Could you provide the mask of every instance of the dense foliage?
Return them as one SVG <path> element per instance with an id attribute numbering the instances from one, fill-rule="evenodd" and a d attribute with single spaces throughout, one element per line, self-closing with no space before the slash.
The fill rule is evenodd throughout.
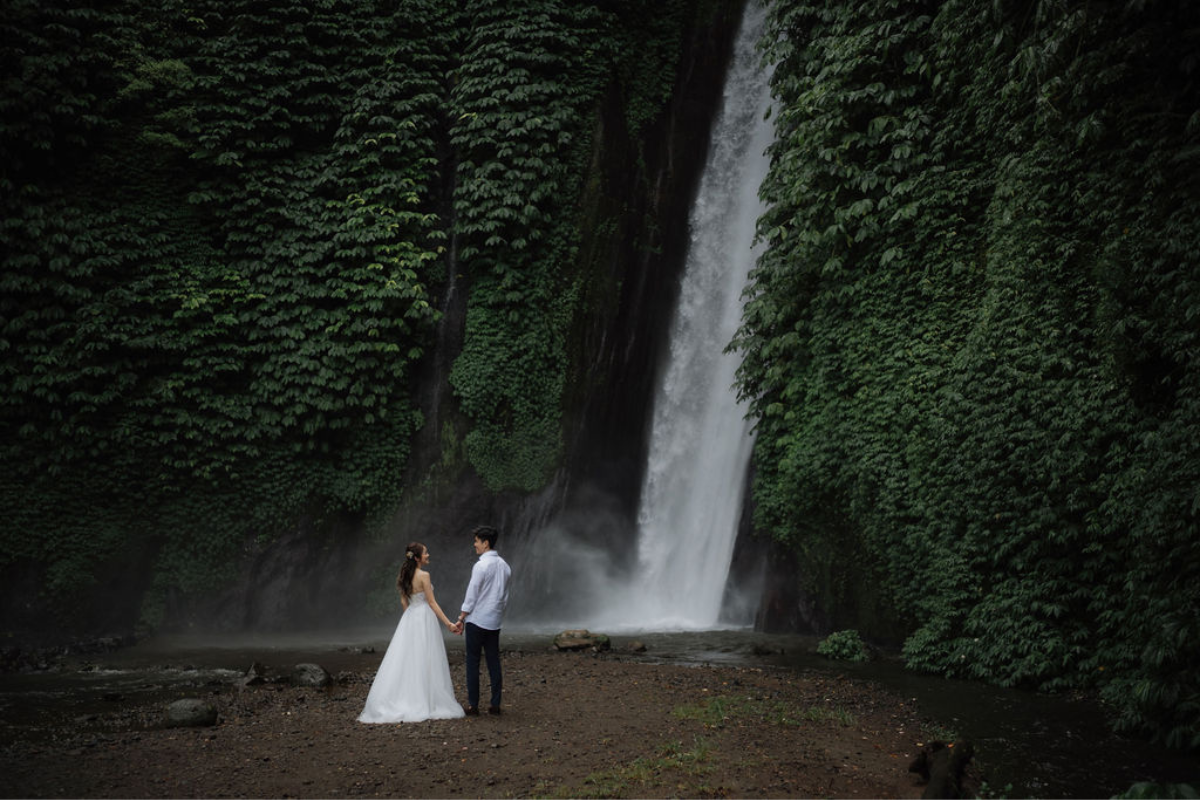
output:
<path id="1" fill-rule="evenodd" d="M 390 495 L 417 420 L 403 386 L 409 364 L 420 355 L 433 315 L 425 283 L 440 240 L 425 198 L 435 162 L 430 128 L 445 53 L 421 53 L 425 75 L 394 59 L 400 24 L 382 4 L 325 3 L 306 8 L 253 3 L 115 4 L 95 9 L 32 2 L 12 4 L 6 17 L 4 163 L 3 385 L 4 461 L 5 558 L 25 557 L 49 565 L 47 590 L 67 600 L 86 587 L 98 562 L 156 554 L 160 603 L 168 588 L 195 589 L 230 569 L 247 538 L 294 519 L 317 497 L 354 511 L 375 506 Z"/>
<path id="2" fill-rule="evenodd" d="M 435 338 L 438 310 L 452 291 L 468 292 L 465 346 L 450 376 L 467 423 L 466 456 L 491 489 L 542 486 L 560 459 L 566 333 L 578 313 L 574 248 L 582 223 L 578 203 L 591 152 L 597 100 L 613 80 L 620 83 L 632 132 L 668 98 L 689 3 L 405 0 L 401 4 L 356 0 L 263 3 L 255 0 L 72 3 L 12 0 L 3 18 L 0 160 L 2 200 L 0 302 L 0 507 L 5 509 L 0 566 L 34 565 L 48 595 L 73 615 L 107 564 L 134 564 L 154 581 L 143 616 L 154 623 L 172 595 L 212 587 L 235 568 L 245 549 L 308 516 L 384 514 L 394 507 L 418 426 L 413 375 Z"/>
<path id="3" fill-rule="evenodd" d="M 469 35 L 464 37 L 462 63 L 449 102 L 455 121 L 451 138 L 457 163 L 454 199 L 454 227 L 461 260 L 468 265 L 470 286 L 466 342 L 449 377 L 473 426 L 465 441 L 468 458 L 490 488 L 532 491 L 545 486 L 561 459 L 563 398 L 572 369 L 566 346 L 580 311 L 581 281 L 589 272 L 577 262 L 582 229 L 603 224 L 580 205 L 592 155 L 596 105 L 615 74 L 625 107 L 624 126 L 632 136 L 663 107 L 673 86 L 681 27 L 689 21 L 686 2 L 548 3 L 543 0 L 483 0 L 468 4 Z"/>
<path id="4" fill-rule="evenodd" d="M 854 662 L 865 661 L 869 659 L 865 644 L 856 630 L 851 629 L 832 632 L 817 644 L 817 653 L 835 660 L 844 660 Z"/>
<path id="5" fill-rule="evenodd" d="M 769 246 L 755 273 L 738 348 L 746 354 L 740 381 L 758 419 L 755 492 L 757 526 L 796 548 L 811 564 L 807 585 L 836 619 L 879 637 L 898 624 L 908 631 L 903 654 L 913 668 L 1041 689 L 1099 688 L 1124 728 L 1151 732 L 1173 747 L 1200 747 L 1200 349 L 1200 270 L 1200 74 L 1196 47 L 1200 7 L 1182 2 L 1083 3 L 1070 0 L 865 0 L 851 4 L 776 0 L 766 56 L 775 62 L 778 137 L 764 194 L 770 208 L 759 227 Z"/>
<path id="6" fill-rule="evenodd" d="M 597 38 L 598 13 L 587 5 L 548 11 L 544 3 L 495 2 L 472 5 L 474 21 L 452 102 L 457 121 L 453 136 L 459 158 L 455 210 L 463 260 L 471 265 L 471 300 L 468 313 L 468 337 L 451 379 L 462 398 L 464 411 L 479 422 L 466 439 L 468 455 L 493 489 L 513 485 L 530 492 L 544 485 L 560 451 L 560 403 L 568 365 L 563 347 L 575 304 L 576 289 L 569 264 L 577 234 L 575 217 L 557 212 L 579 194 L 581 168 L 588 145 L 586 111 L 604 85 L 603 60 L 588 45 Z"/>

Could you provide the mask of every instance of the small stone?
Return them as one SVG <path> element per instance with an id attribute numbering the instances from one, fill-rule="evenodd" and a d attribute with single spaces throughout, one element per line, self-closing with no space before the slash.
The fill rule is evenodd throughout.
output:
<path id="1" fill-rule="evenodd" d="M 255 661 L 247 671 L 241 680 L 241 686 L 250 686 L 262 684 L 266 681 L 265 673 L 267 668 L 259 662 Z"/>

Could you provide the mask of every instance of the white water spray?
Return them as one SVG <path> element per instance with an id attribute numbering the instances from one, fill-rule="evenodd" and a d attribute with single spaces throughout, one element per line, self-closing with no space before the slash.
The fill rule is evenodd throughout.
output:
<path id="1" fill-rule="evenodd" d="M 593 623 L 601 629 L 700 630 L 718 627 L 743 503 L 744 486 L 752 444 L 751 426 L 733 388 L 739 358 L 726 350 L 741 321 L 743 290 L 758 252 L 753 242 L 757 220 L 764 211 L 757 193 L 769 166 L 765 152 L 773 137 L 773 124 L 765 118 L 769 105 L 769 71 L 763 68 L 755 48 L 763 29 L 765 10 L 751 1 L 743 18 L 727 75 L 722 107 L 713 129 L 709 155 L 690 217 L 691 239 L 677 308 L 669 335 L 669 354 L 654 402 L 647 468 L 640 499 L 637 566 L 629 586 L 611 593 Z"/>

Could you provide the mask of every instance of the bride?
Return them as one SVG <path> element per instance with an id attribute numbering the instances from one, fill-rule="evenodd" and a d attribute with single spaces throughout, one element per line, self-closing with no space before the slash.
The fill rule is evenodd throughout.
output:
<path id="1" fill-rule="evenodd" d="M 431 719 L 446 719 L 464 716 L 464 710 L 455 698 L 444 643 L 438 621 L 453 631 L 454 627 L 436 602 L 429 574 L 423 569 L 430 561 L 429 551 L 423 544 L 415 542 L 408 546 L 397 582 L 404 611 L 377 673 L 358 721 L 366 723 L 416 722 Z"/>

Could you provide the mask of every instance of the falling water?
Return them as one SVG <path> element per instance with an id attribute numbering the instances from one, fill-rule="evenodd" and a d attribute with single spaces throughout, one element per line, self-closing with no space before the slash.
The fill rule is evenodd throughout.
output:
<path id="1" fill-rule="evenodd" d="M 634 585 L 643 626 L 654 629 L 707 628 L 717 626 L 742 508 L 746 471 L 752 444 L 750 425 L 733 389 L 738 358 L 725 350 L 739 327 L 742 309 L 741 296 L 755 258 L 754 231 L 762 209 L 757 192 L 767 170 L 766 151 L 774 131 L 765 115 L 769 101 L 768 77 L 756 52 L 764 11 L 750 3 L 737 40 L 724 92 L 723 105 L 713 131 L 709 157 L 690 218 L 691 240 L 677 309 L 671 330 L 669 356 L 655 400 L 647 466 L 639 513 L 638 565 Z"/>
<path id="2" fill-rule="evenodd" d="M 773 125 L 765 116 L 769 106 L 769 70 L 765 70 L 756 51 L 766 13 L 757 3 L 750 3 L 740 28 L 726 80 L 722 108 L 714 126 L 708 157 L 690 219 L 691 239 L 677 307 L 669 336 L 669 352 L 654 402 L 647 466 L 640 499 L 637 565 L 629 587 L 610 598 L 598 623 L 608 627 L 658 630 L 707 629 L 721 625 L 722 601 L 733 555 L 752 440 L 751 429 L 734 389 L 737 356 L 725 351 L 740 324 L 743 292 L 756 255 L 754 236 L 757 220 L 763 211 L 757 192 L 769 166 L 765 152 L 773 137 Z"/>
<path id="3" fill-rule="evenodd" d="M 539 630 L 584 627 L 606 632 L 707 630 L 749 626 L 753 621 L 757 576 L 730 576 L 752 443 L 751 426 L 733 388 L 739 359 L 726 351 L 741 322 L 742 294 L 757 253 L 754 242 L 756 224 L 763 211 L 757 192 L 769 166 L 766 151 L 773 138 L 773 125 L 768 119 L 770 70 L 763 67 L 756 48 L 765 24 L 766 11 L 751 0 L 742 20 L 725 81 L 722 106 L 714 122 L 708 155 L 689 220 L 691 236 L 652 414 L 645 474 L 640 496 L 636 562 L 612 551 L 601 520 L 612 519 L 601 506 L 533 525 L 521 551 L 514 553 L 511 629 Z M 721 603 L 739 592 L 726 592 L 727 584 L 742 588 L 751 605 L 731 616 Z"/>

